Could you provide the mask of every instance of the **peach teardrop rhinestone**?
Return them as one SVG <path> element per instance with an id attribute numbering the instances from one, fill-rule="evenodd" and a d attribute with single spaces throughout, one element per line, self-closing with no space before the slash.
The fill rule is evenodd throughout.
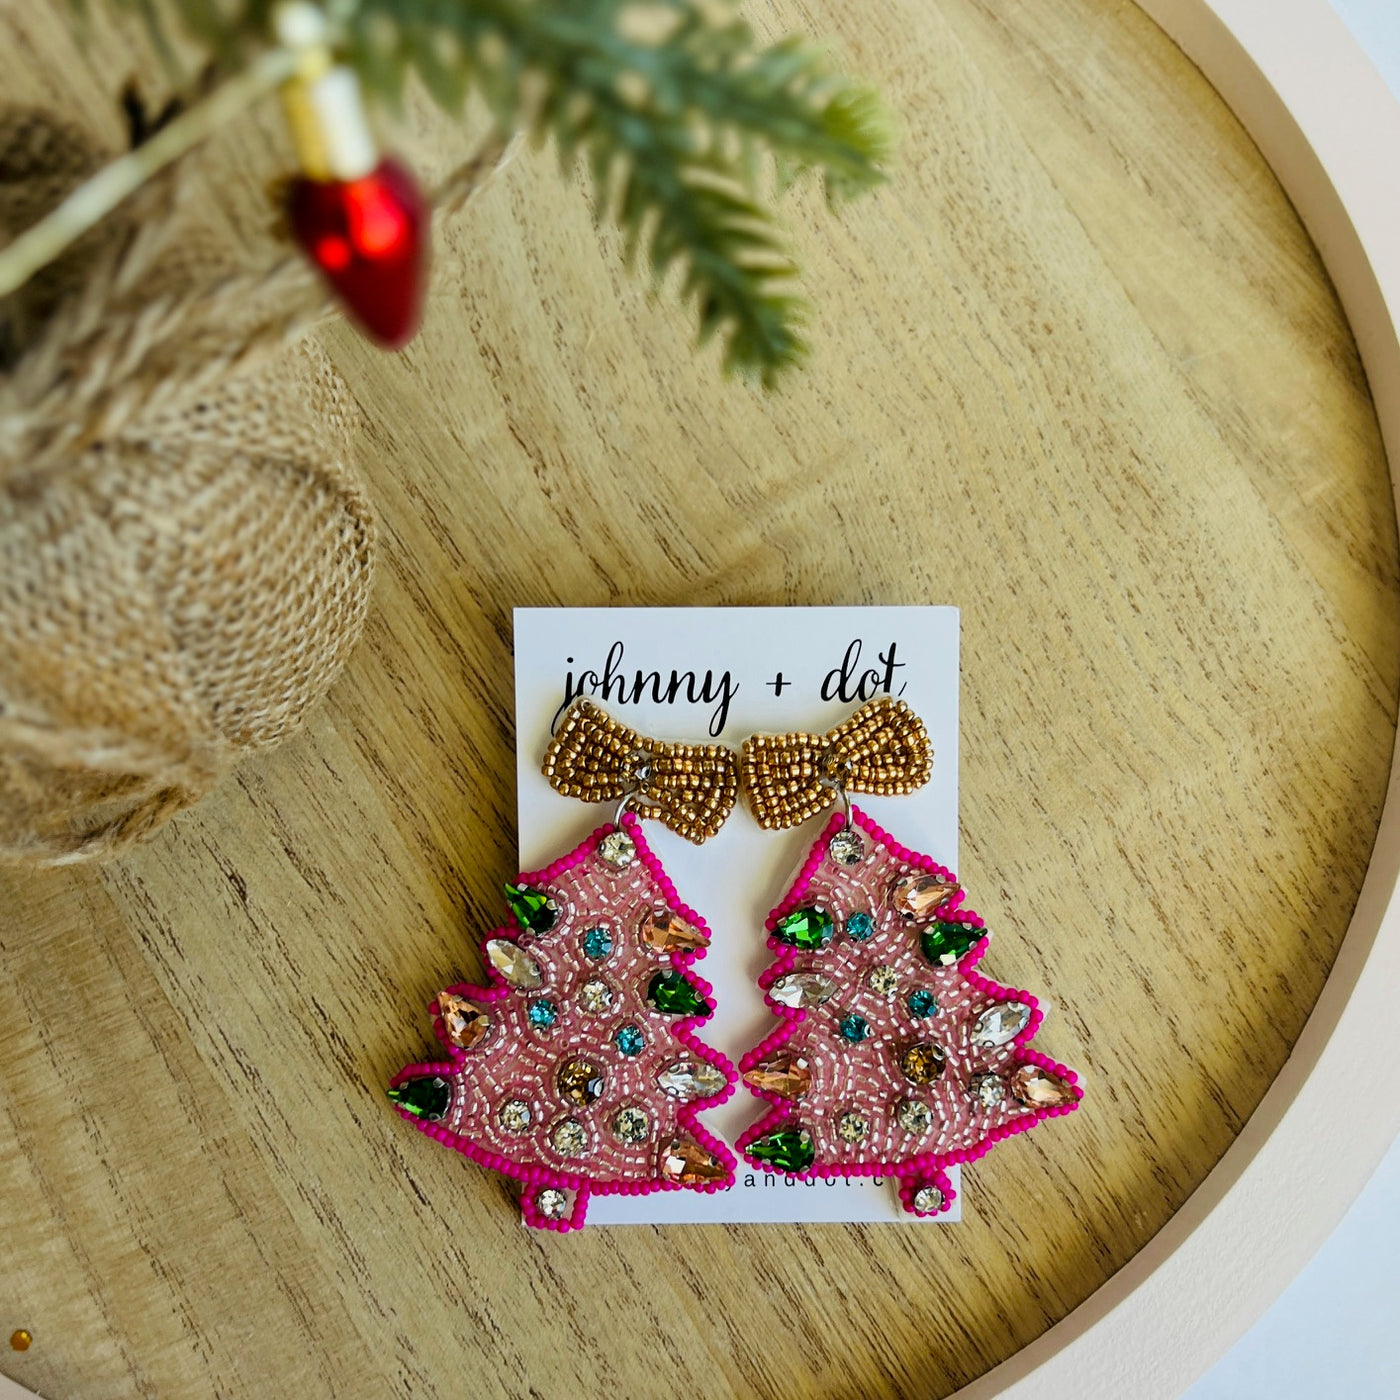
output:
<path id="1" fill-rule="evenodd" d="M 756 1091 L 772 1093 L 789 1100 L 795 1100 L 809 1091 L 812 1077 L 809 1063 L 805 1057 L 790 1051 L 781 1051 L 758 1064 L 743 1074 L 744 1082 Z"/>
<path id="2" fill-rule="evenodd" d="M 473 1048 L 481 1042 L 491 1027 L 491 1018 L 485 1009 L 469 999 L 447 992 L 441 992 L 437 999 L 438 1010 L 442 1018 L 447 1038 L 451 1044 L 465 1050 Z"/>
<path id="3" fill-rule="evenodd" d="M 906 873 L 893 881 L 889 890 L 889 902 L 891 907 L 908 919 L 921 922 L 932 918 L 936 911 L 960 890 L 956 882 L 942 879 L 926 873 Z"/>
<path id="4" fill-rule="evenodd" d="M 723 1162 L 707 1150 L 696 1140 L 687 1134 L 675 1138 L 663 1146 L 661 1157 L 661 1173 L 664 1180 L 681 1185 L 693 1185 L 707 1182 L 727 1180 L 729 1173 Z"/>
<path id="5" fill-rule="evenodd" d="M 1032 1063 L 1022 1063 L 1010 1077 L 1011 1091 L 1017 1100 L 1030 1107 L 1056 1107 L 1075 1102 L 1077 1096 L 1073 1088 L 1064 1080 Z"/>
<path id="6" fill-rule="evenodd" d="M 640 931 L 642 941 L 657 952 L 670 953 L 701 950 L 709 945 L 709 937 L 670 909 L 661 908 L 649 912 L 642 920 Z"/>

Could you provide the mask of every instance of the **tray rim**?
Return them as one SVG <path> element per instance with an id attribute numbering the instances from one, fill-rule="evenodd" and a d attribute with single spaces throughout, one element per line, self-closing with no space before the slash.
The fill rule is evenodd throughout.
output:
<path id="1" fill-rule="evenodd" d="M 1376 1104 L 1367 1077 L 1345 1073 L 1355 1064 L 1375 1064 L 1392 1043 L 1386 1024 L 1400 980 L 1400 751 L 1396 745 L 1379 829 L 1358 902 L 1331 973 L 1289 1058 L 1230 1148 L 1193 1194 L 1132 1260 L 1060 1322 L 949 1400 L 1080 1400 L 1084 1396 L 1177 1397 L 1207 1370 L 1263 1315 L 1338 1224 L 1400 1131 L 1400 1097 Z M 1198 67 L 1248 130 L 1300 214 L 1337 289 L 1366 370 L 1395 491 L 1400 499 L 1400 220 L 1400 103 L 1328 0 L 1136 0 Z"/>

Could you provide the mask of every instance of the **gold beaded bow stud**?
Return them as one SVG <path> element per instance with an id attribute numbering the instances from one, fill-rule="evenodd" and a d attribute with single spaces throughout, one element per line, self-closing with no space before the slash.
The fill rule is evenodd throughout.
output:
<path id="1" fill-rule="evenodd" d="M 849 718 L 823 736 L 801 733 L 751 736 L 742 746 L 741 779 L 756 821 L 764 830 L 784 829 L 798 824 L 832 806 L 833 796 L 851 791 L 880 796 L 906 795 L 922 787 L 931 777 L 933 752 L 924 724 L 904 701 L 882 696 L 863 705 Z"/>
<path id="2" fill-rule="evenodd" d="M 735 753 L 723 746 L 667 743 L 643 735 L 615 720 L 589 699 L 579 698 L 568 707 L 544 756 L 543 773 L 557 792 L 591 803 L 635 799 L 630 805 L 637 815 L 655 817 L 685 839 L 698 844 L 716 835 L 732 810 L 738 794 Z"/>

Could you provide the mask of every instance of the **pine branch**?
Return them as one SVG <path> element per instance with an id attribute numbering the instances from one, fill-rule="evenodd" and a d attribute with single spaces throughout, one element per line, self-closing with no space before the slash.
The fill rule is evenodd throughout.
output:
<path id="1" fill-rule="evenodd" d="M 683 294 L 695 304 L 702 340 L 720 332 L 725 342 L 725 366 L 772 383 L 781 370 L 801 362 L 805 305 L 792 289 L 797 272 L 768 212 L 758 200 L 752 146 L 770 149 L 790 171 L 820 173 L 832 198 L 856 194 L 879 181 L 878 163 L 888 154 L 888 125 L 874 95 L 836 74 L 813 46 L 795 39 L 757 50 L 751 28 L 730 13 L 717 22 L 693 0 L 662 0 L 673 22 L 650 40 L 629 33 L 624 0 L 362 0 L 348 24 L 357 64 L 394 96 L 409 65 L 446 106 L 457 96 L 444 85 L 442 35 L 452 35 L 457 71 L 467 70 L 503 126 L 531 123 L 539 134 L 553 134 L 566 169 L 582 149 L 593 171 L 597 212 L 613 214 L 634 250 L 646 254 L 658 282 L 676 260 L 687 263 Z M 523 78 L 537 73 L 545 91 L 536 111 L 527 109 Z"/>
<path id="2" fill-rule="evenodd" d="M 891 146 L 889 118 L 874 92 L 842 76 L 814 44 L 794 37 L 764 49 L 728 0 L 431 0 L 332 0 L 328 8 L 342 28 L 344 49 L 371 92 L 397 103 L 408 71 L 416 71 L 438 104 L 456 112 L 471 89 L 480 92 L 503 131 L 529 127 L 538 137 L 553 136 L 566 172 L 583 156 L 593 174 L 595 215 L 618 223 L 631 256 L 648 260 L 656 284 L 677 264 L 685 266 L 681 295 L 694 307 L 701 340 L 720 335 L 726 367 L 771 383 L 783 370 L 802 361 L 805 303 L 795 290 L 797 270 L 766 204 L 763 152 L 773 156 L 777 192 L 806 174 L 821 178 L 830 200 L 860 194 L 878 183 Z M 169 0 L 191 36 L 223 53 L 236 51 L 267 26 L 272 0 L 243 0 L 229 7 L 207 0 Z M 145 13 L 153 0 L 117 0 Z"/>

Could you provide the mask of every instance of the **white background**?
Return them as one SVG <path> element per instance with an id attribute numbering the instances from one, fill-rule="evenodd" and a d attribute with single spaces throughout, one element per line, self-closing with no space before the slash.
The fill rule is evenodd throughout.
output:
<path id="1" fill-rule="evenodd" d="M 1400 1400 L 1400 1152 L 1396 1143 L 1338 1229 L 1264 1317 L 1217 1366 L 1186 1393 L 1186 1400 L 1379 1400 Z M 1330 0 L 1396 94 L 1400 98 L 1400 0 Z"/>

